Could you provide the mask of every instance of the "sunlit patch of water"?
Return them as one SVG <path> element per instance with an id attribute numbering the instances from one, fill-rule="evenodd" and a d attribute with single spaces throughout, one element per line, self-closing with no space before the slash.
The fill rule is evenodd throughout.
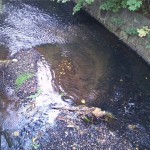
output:
<path id="1" fill-rule="evenodd" d="M 61 98 L 61 95 L 57 92 L 56 92 L 54 87 L 51 69 L 50 67 L 45 60 L 44 60 L 37 62 L 37 69 L 38 67 L 37 74 L 38 86 L 39 86 L 42 91 L 42 92 L 39 97 L 37 97 L 35 101 L 35 105 L 41 110 L 42 108 L 46 110 L 50 110 L 49 111 L 45 113 L 48 113 L 49 115 L 48 123 L 49 122 L 51 122 L 52 123 L 57 116 L 59 112 L 58 110 L 51 110 L 48 108 L 50 108 L 51 105 L 64 106 L 62 107 L 68 106 L 68 103 L 64 102 Z"/>

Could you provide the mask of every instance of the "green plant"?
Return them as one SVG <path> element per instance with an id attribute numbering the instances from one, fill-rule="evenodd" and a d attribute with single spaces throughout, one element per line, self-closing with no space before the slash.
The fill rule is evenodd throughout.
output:
<path id="1" fill-rule="evenodd" d="M 100 7 L 100 9 L 104 10 L 108 10 L 113 12 L 117 12 L 121 9 L 121 5 L 120 0 L 105 0 L 105 1 Z"/>
<path id="2" fill-rule="evenodd" d="M 40 145 L 38 141 L 37 142 L 37 138 L 33 138 L 32 141 L 32 145 L 33 149 L 37 150 L 38 149 L 40 148 Z"/>
<path id="3" fill-rule="evenodd" d="M 133 27 L 131 28 L 129 28 L 125 30 L 126 33 L 130 35 L 138 35 L 137 29 Z"/>
<path id="4" fill-rule="evenodd" d="M 119 26 L 123 25 L 125 23 L 124 20 L 117 18 L 111 18 L 111 21 L 114 25 Z"/>
<path id="5" fill-rule="evenodd" d="M 39 150 L 40 144 L 36 143 L 34 143 L 32 144 L 33 148 L 33 149 L 37 150 L 38 148 Z"/>
<path id="6" fill-rule="evenodd" d="M 38 141 L 33 141 L 32 139 L 32 146 L 34 150 L 36 150 L 40 148 L 40 143 L 39 145 Z"/>
<path id="7" fill-rule="evenodd" d="M 148 27 L 149 26 L 145 26 L 141 28 L 139 28 L 137 29 L 138 35 L 139 37 L 143 37 L 149 34 L 150 30 Z"/>
<path id="8" fill-rule="evenodd" d="M 140 0 L 127 0 L 127 7 L 130 11 L 134 11 L 139 9 L 142 5 L 142 1 Z"/>
<path id="9" fill-rule="evenodd" d="M 114 12 L 118 12 L 120 9 L 125 8 L 129 9 L 131 11 L 135 11 L 142 7 L 142 0 L 105 0 L 105 1 L 100 7 L 100 9 L 104 10 L 108 10 Z"/>
<path id="10" fill-rule="evenodd" d="M 80 9 L 86 5 L 90 5 L 95 1 L 93 0 L 78 0 L 78 1 L 74 8 L 73 9 L 73 14 L 74 14 L 79 11 L 82 10 Z M 57 2 L 60 2 L 65 3 L 71 0 L 57 0 Z"/>
<path id="11" fill-rule="evenodd" d="M 126 8 L 131 11 L 134 11 L 139 10 L 139 9 L 144 7 L 145 6 L 144 3 L 146 3 L 148 5 L 150 4 L 150 0 L 104 0 L 103 4 L 101 4 L 100 9 L 105 10 L 111 11 L 113 12 L 117 12 L 121 10 L 122 8 Z M 79 11 L 82 10 L 80 9 L 86 5 L 92 5 L 90 4 L 94 3 L 95 0 L 78 0 L 77 3 L 73 9 L 73 14 L 74 14 Z M 57 0 L 57 2 L 60 2 L 65 3 L 71 0 Z M 149 9 L 150 6 L 148 6 Z"/>
<path id="12" fill-rule="evenodd" d="M 16 79 L 15 83 L 17 87 L 18 90 L 28 79 L 29 79 L 35 76 L 33 75 L 35 74 L 28 73 L 24 73 L 26 74 L 22 74 Z"/>
<path id="13" fill-rule="evenodd" d="M 95 1 L 93 0 L 78 0 L 78 1 L 74 8 L 73 9 L 73 14 L 74 14 L 79 11 L 82 10 L 80 9 L 86 5 L 90 5 Z"/>
<path id="14" fill-rule="evenodd" d="M 85 0 L 78 0 L 78 2 L 73 9 L 73 14 L 74 14 L 79 11 L 80 11 L 80 9 L 84 6 Z"/>
<path id="15" fill-rule="evenodd" d="M 125 32 L 130 35 L 138 35 L 139 37 L 143 37 L 147 36 L 149 40 L 150 38 L 150 28 L 147 27 L 149 26 L 144 26 L 141 28 L 137 28 L 133 27 L 128 29 L 127 28 Z"/>

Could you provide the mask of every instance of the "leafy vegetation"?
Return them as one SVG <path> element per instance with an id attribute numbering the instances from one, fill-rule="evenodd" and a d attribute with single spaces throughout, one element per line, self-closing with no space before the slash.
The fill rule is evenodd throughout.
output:
<path id="1" fill-rule="evenodd" d="M 105 0 L 104 2 L 100 7 L 100 9 L 104 10 L 108 10 L 114 12 L 118 12 L 120 9 L 125 8 L 129 9 L 131 11 L 135 11 L 139 9 L 139 7 L 140 9 L 143 3 L 142 2 L 144 1 L 140 0 Z"/>
<path id="2" fill-rule="evenodd" d="M 32 145 L 33 149 L 37 150 L 37 148 L 38 150 L 40 146 L 39 142 L 38 142 L 36 137 L 34 138 L 32 138 Z"/>
<path id="3" fill-rule="evenodd" d="M 114 12 L 117 12 L 124 8 L 126 8 L 131 11 L 136 11 L 140 9 L 141 8 L 145 8 L 143 7 L 145 2 L 146 5 L 149 5 L 150 4 L 150 0 L 104 0 L 103 4 L 101 6 L 100 4 L 100 9 Z M 90 4 L 94 3 L 95 0 L 78 0 L 77 3 L 73 9 L 73 14 L 74 14 L 79 11 L 81 10 L 81 8 L 87 5 L 92 5 Z M 65 3 L 71 0 L 57 0 L 57 2 L 60 2 Z"/>
<path id="4" fill-rule="evenodd" d="M 150 6 L 150 0 L 103 0 L 103 4 L 101 4 L 100 9 L 108 11 L 117 12 L 118 12 L 122 9 L 125 8 L 131 11 L 136 11 L 140 9 L 142 13 L 144 13 L 143 12 L 147 14 L 149 12 Z M 136 27 L 130 28 L 125 30 L 126 33 L 130 35 L 136 35 L 140 37 L 145 37 L 146 35 L 149 40 L 150 38 L 150 30 L 148 26 L 144 26 L 141 28 L 134 28 Z M 77 13 L 76 12 L 80 11 L 81 8 L 87 5 L 92 5 L 90 4 L 94 3 L 94 0 L 78 0 L 78 1 L 74 8 L 73 9 L 73 14 Z M 122 20 L 117 18 L 112 18 L 111 22 L 115 25 L 118 26 L 120 26 L 124 24 L 126 22 Z M 69 0 L 58 0 L 58 2 L 66 3 L 67 1 L 71 1 Z M 146 48 L 150 48 L 149 44 Z"/>
<path id="5" fill-rule="evenodd" d="M 125 30 L 126 33 L 130 35 L 138 35 L 137 29 L 134 27 L 130 28 L 129 28 Z"/>
<path id="6" fill-rule="evenodd" d="M 74 14 L 79 11 L 80 11 L 80 10 L 84 5 L 85 4 L 85 0 L 79 0 L 78 2 L 73 9 L 73 14 Z"/>
<path id="7" fill-rule="evenodd" d="M 128 6 L 127 7 L 130 11 L 134 11 L 139 9 L 142 5 L 142 1 L 140 0 L 124 0 L 126 1 L 126 5 L 124 6 Z"/>
<path id="8" fill-rule="evenodd" d="M 77 13 L 76 12 L 80 11 L 81 8 L 87 4 L 87 5 L 91 5 L 94 1 L 95 0 L 78 0 L 78 2 L 73 9 L 73 14 Z"/>
<path id="9" fill-rule="evenodd" d="M 105 0 L 105 1 L 100 7 L 100 9 L 104 10 L 108 10 L 114 12 L 118 12 L 121 8 L 121 4 L 120 0 Z"/>
<path id="10" fill-rule="evenodd" d="M 130 35 L 138 35 L 139 37 L 143 37 L 147 36 L 149 40 L 150 36 L 150 28 L 149 30 L 148 26 L 144 26 L 141 28 L 133 28 L 135 27 L 127 29 L 126 30 L 125 32 Z"/>
<path id="11" fill-rule="evenodd" d="M 137 29 L 138 35 L 139 37 L 143 37 L 149 34 L 150 30 L 148 27 L 149 26 L 145 26 L 139 29 Z"/>
<path id="12" fill-rule="evenodd" d="M 15 83 L 17 87 L 18 90 L 28 79 L 29 79 L 35 76 L 33 75 L 35 74 L 27 73 L 26 74 L 22 74 L 16 79 Z"/>
<path id="13" fill-rule="evenodd" d="M 80 9 L 86 5 L 90 5 L 95 1 L 93 0 L 78 0 L 78 1 L 74 8 L 73 9 L 73 14 L 74 14 L 79 11 L 82 10 Z M 57 2 L 60 2 L 65 3 L 71 0 L 57 0 Z"/>

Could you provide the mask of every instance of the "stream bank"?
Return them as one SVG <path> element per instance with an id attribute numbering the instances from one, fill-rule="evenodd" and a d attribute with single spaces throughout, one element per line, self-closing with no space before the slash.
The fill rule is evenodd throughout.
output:
<path id="1" fill-rule="evenodd" d="M 103 2 L 103 0 L 95 0 L 94 3 L 85 7 L 85 11 L 87 12 L 99 22 L 103 25 L 112 33 L 116 35 L 116 36 L 130 47 L 149 64 L 150 64 L 150 50 L 149 45 L 150 47 L 150 36 L 140 37 L 137 35 L 131 34 L 132 30 L 136 30 L 138 28 L 142 28 L 146 26 L 148 26 L 150 29 L 150 20 L 142 15 L 138 13 L 129 11 L 129 10 L 124 9 L 117 13 L 113 13 L 109 11 L 106 11 L 100 10 L 100 6 Z M 72 0 L 75 2 L 77 2 L 77 0 Z"/>
<path id="2" fill-rule="evenodd" d="M 57 150 L 68 149 L 73 150 L 78 149 L 85 150 L 92 149 L 97 150 L 101 149 L 122 150 L 127 149 L 131 150 L 140 149 L 150 149 L 150 118 L 149 109 L 150 105 L 149 101 L 150 95 L 150 68 L 134 53 L 96 21 L 86 13 L 82 11 L 74 16 L 71 15 L 74 3 L 64 4 L 59 4 L 46 0 L 30 1 L 10 2 L 4 3 L 3 19 L 0 23 L 0 47 L 4 56 L 0 59 L 14 59 L 18 61 L 12 62 L 2 66 L 1 70 L 0 79 L 1 86 L 0 90 L 0 124 L 4 131 L 8 131 L 10 140 L 11 138 L 13 145 L 10 149 L 3 134 L 2 136 L 2 149 L 9 150 L 27 150 L 38 149 L 44 150 L 53 149 Z M 76 111 L 72 111 L 61 109 L 54 109 L 54 107 L 71 108 L 76 107 L 80 109 L 81 105 L 92 107 L 97 107 L 114 115 L 116 119 L 112 124 L 102 118 L 94 121 L 89 121 L 88 118 L 82 118 Z M 30 77 L 27 81 L 25 78 Z"/>

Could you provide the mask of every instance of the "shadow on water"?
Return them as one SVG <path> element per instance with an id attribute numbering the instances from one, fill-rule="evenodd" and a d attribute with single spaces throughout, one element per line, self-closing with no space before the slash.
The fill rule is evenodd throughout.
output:
<path id="1" fill-rule="evenodd" d="M 13 132 L 17 130 L 22 133 L 21 137 L 17 139 L 16 145 L 22 144 L 26 149 L 30 149 L 31 142 L 30 138 L 35 136 L 39 131 L 46 132 L 47 125 L 52 124 L 59 114 L 59 111 L 50 109 L 50 105 L 70 106 L 75 105 L 81 105 L 84 99 L 87 106 L 92 106 L 99 107 L 114 114 L 118 120 L 114 124 L 109 126 L 112 131 L 118 131 L 120 136 L 130 141 L 134 147 L 138 145 L 142 149 L 150 149 L 150 110 L 149 112 L 150 104 L 150 67 L 144 62 L 131 50 L 107 31 L 98 23 L 92 18 L 82 11 L 78 14 L 74 16 L 71 15 L 73 4 L 56 5 L 54 2 L 40 1 L 11 2 L 4 3 L 4 11 L 2 15 L 5 19 L 0 23 L 0 44 L 8 47 L 12 57 L 16 57 L 20 63 L 13 68 L 13 64 L 5 68 L 8 73 L 7 79 L 12 78 L 12 82 L 7 81 L 5 87 L 3 83 L 4 75 L 2 70 L 0 73 L 1 80 L 0 105 L 0 112 L 1 118 L 4 122 L 5 127 Z M 27 67 L 34 65 L 32 61 L 34 57 L 29 57 L 28 54 L 32 54 L 31 50 L 38 55 L 35 62 L 34 73 L 36 72 L 36 85 L 41 91 L 34 101 L 30 101 L 28 97 L 32 94 L 32 89 L 29 85 L 28 89 L 20 89 L 16 97 L 11 97 L 15 91 L 13 83 L 20 72 L 24 72 L 26 68 L 25 64 L 29 61 Z M 8 54 L 1 54 L 3 47 L 0 47 L 0 59 L 5 59 Z M 7 148 L 3 141 L 3 147 Z M 23 56 L 19 55 L 23 52 Z M 23 51 L 25 51 L 25 56 Z"/>

